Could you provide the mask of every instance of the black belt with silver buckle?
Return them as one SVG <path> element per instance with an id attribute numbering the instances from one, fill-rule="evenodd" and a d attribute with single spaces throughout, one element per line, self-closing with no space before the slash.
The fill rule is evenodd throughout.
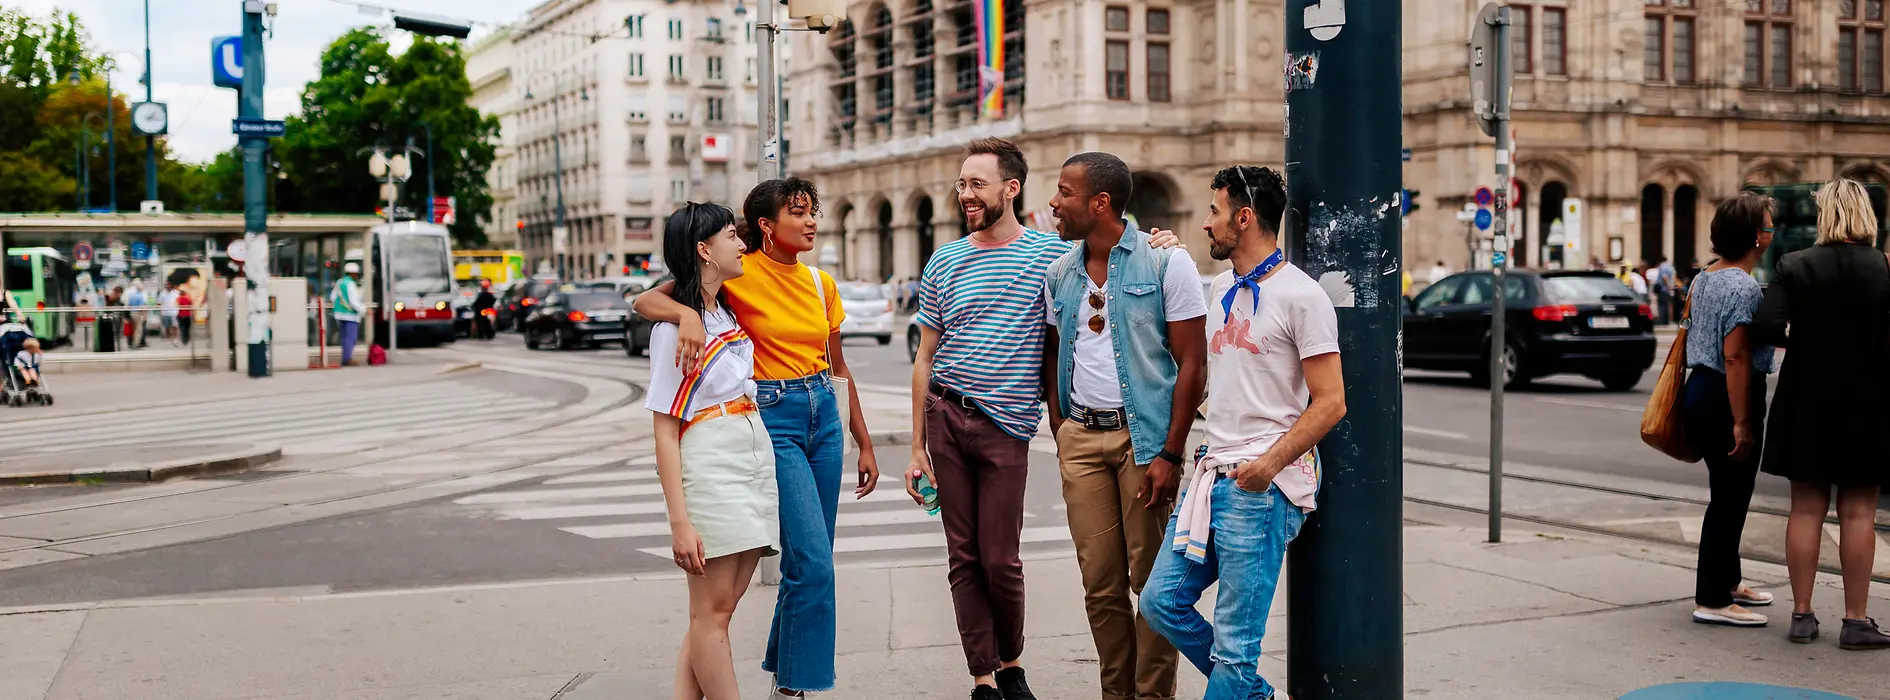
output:
<path id="1" fill-rule="evenodd" d="M 967 410 L 983 412 L 974 399 L 947 387 L 934 380 L 929 383 L 929 389 L 931 393 L 946 401 L 957 405 Z"/>
<path id="2" fill-rule="evenodd" d="M 1124 409 L 1094 409 L 1072 404 L 1070 418 L 1088 429 L 1096 431 L 1114 431 L 1124 429 L 1126 425 L 1126 415 Z"/>

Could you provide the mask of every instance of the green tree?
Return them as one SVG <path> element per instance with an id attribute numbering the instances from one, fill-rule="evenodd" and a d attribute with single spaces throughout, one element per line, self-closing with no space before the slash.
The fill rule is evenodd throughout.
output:
<path id="1" fill-rule="evenodd" d="M 482 221 L 490 217 L 491 199 L 485 176 L 493 160 L 498 121 L 467 105 L 472 93 L 460 45 L 418 36 L 408 50 L 395 57 L 380 29 L 358 28 L 336 39 L 321 56 L 321 77 L 307 84 L 302 95 L 302 114 L 288 119 L 288 132 L 275 149 L 292 191 L 280 195 L 285 208 L 314 207 L 329 210 L 367 211 L 379 204 L 379 183 L 367 174 L 365 148 L 403 149 L 409 142 L 424 149 L 427 128 L 432 129 L 432 164 L 418 154 L 413 157 L 413 176 L 402 189 L 400 204 L 424 212 L 428 168 L 432 168 L 437 196 L 457 197 L 457 219 L 451 230 L 459 244 L 483 243 Z"/>

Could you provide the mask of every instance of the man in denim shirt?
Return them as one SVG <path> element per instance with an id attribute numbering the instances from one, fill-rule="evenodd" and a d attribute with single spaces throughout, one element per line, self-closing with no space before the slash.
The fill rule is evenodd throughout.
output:
<path id="1" fill-rule="evenodd" d="M 1270 169 L 1240 166 L 1216 174 L 1206 226 L 1214 259 L 1231 260 L 1236 268 L 1217 277 L 1208 295 L 1208 361 L 1215 388 L 1207 402 L 1206 445 L 1190 469 L 1191 481 L 1167 533 L 1170 544 L 1162 549 L 1140 602 L 1149 623 L 1209 678 L 1206 700 L 1273 699 L 1275 690 L 1258 675 L 1258 659 L 1286 548 L 1314 507 L 1321 476 L 1314 447 L 1344 415 L 1345 405 L 1335 308 L 1326 292 L 1309 275 L 1283 260 L 1277 235 L 1286 199 L 1282 177 Z M 1206 621 L 1195 608 L 1205 588 L 1219 582 L 1214 622 Z"/>
<path id="2" fill-rule="evenodd" d="M 1152 250 L 1148 234 L 1127 226 L 1122 216 L 1133 184 L 1128 166 L 1114 155 L 1084 152 L 1065 162 L 1051 204 L 1061 239 L 1081 243 L 1052 264 L 1045 278 L 1046 321 L 1045 386 L 1051 424 L 1057 442 L 1069 524 L 1086 593 L 1086 608 L 1099 658 L 1102 699 L 1173 698 L 1177 651 L 1134 612 L 1130 592 L 1140 594 L 1163 544 L 1163 529 L 1171 509 L 1188 436 L 1201 400 L 1205 377 L 1205 304 L 1193 258 L 1183 249 Z"/>

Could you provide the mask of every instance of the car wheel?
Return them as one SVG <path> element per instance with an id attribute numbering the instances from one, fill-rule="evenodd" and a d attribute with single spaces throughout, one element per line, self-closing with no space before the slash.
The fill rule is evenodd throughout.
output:
<path id="1" fill-rule="evenodd" d="M 1598 377 L 1605 388 L 1611 391 L 1630 391 L 1638 384 L 1642 376 L 1642 372 L 1622 372 Z"/>
<path id="2" fill-rule="evenodd" d="M 892 338 L 889 334 L 884 336 L 878 336 L 876 339 L 880 346 L 888 346 L 892 342 Z"/>
<path id="3" fill-rule="evenodd" d="M 539 342 L 537 336 L 530 332 L 522 331 L 526 348 L 531 350 L 535 350 L 539 349 Z"/>
<path id="4" fill-rule="evenodd" d="M 915 328 L 907 332 L 907 347 L 909 362 L 916 362 L 916 356 L 919 348 L 920 340 L 920 335 L 917 329 Z"/>
<path id="5" fill-rule="evenodd" d="M 1528 387 L 1532 379 L 1523 363 L 1521 350 L 1513 344 L 1505 345 L 1504 379 L 1505 389 L 1520 390 Z"/>
<path id="6" fill-rule="evenodd" d="M 570 345 L 564 333 L 558 329 L 554 329 L 550 332 L 552 336 L 552 348 L 557 351 L 564 351 L 569 349 Z"/>

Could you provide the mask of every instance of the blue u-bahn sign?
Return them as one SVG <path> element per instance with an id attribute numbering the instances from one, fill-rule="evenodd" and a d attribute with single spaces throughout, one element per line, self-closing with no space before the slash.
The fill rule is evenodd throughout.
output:
<path id="1" fill-rule="evenodd" d="M 221 36 L 211 39 L 211 57 L 213 82 L 217 87 L 238 89 L 242 87 L 243 73 L 243 52 L 241 36 Z"/>

